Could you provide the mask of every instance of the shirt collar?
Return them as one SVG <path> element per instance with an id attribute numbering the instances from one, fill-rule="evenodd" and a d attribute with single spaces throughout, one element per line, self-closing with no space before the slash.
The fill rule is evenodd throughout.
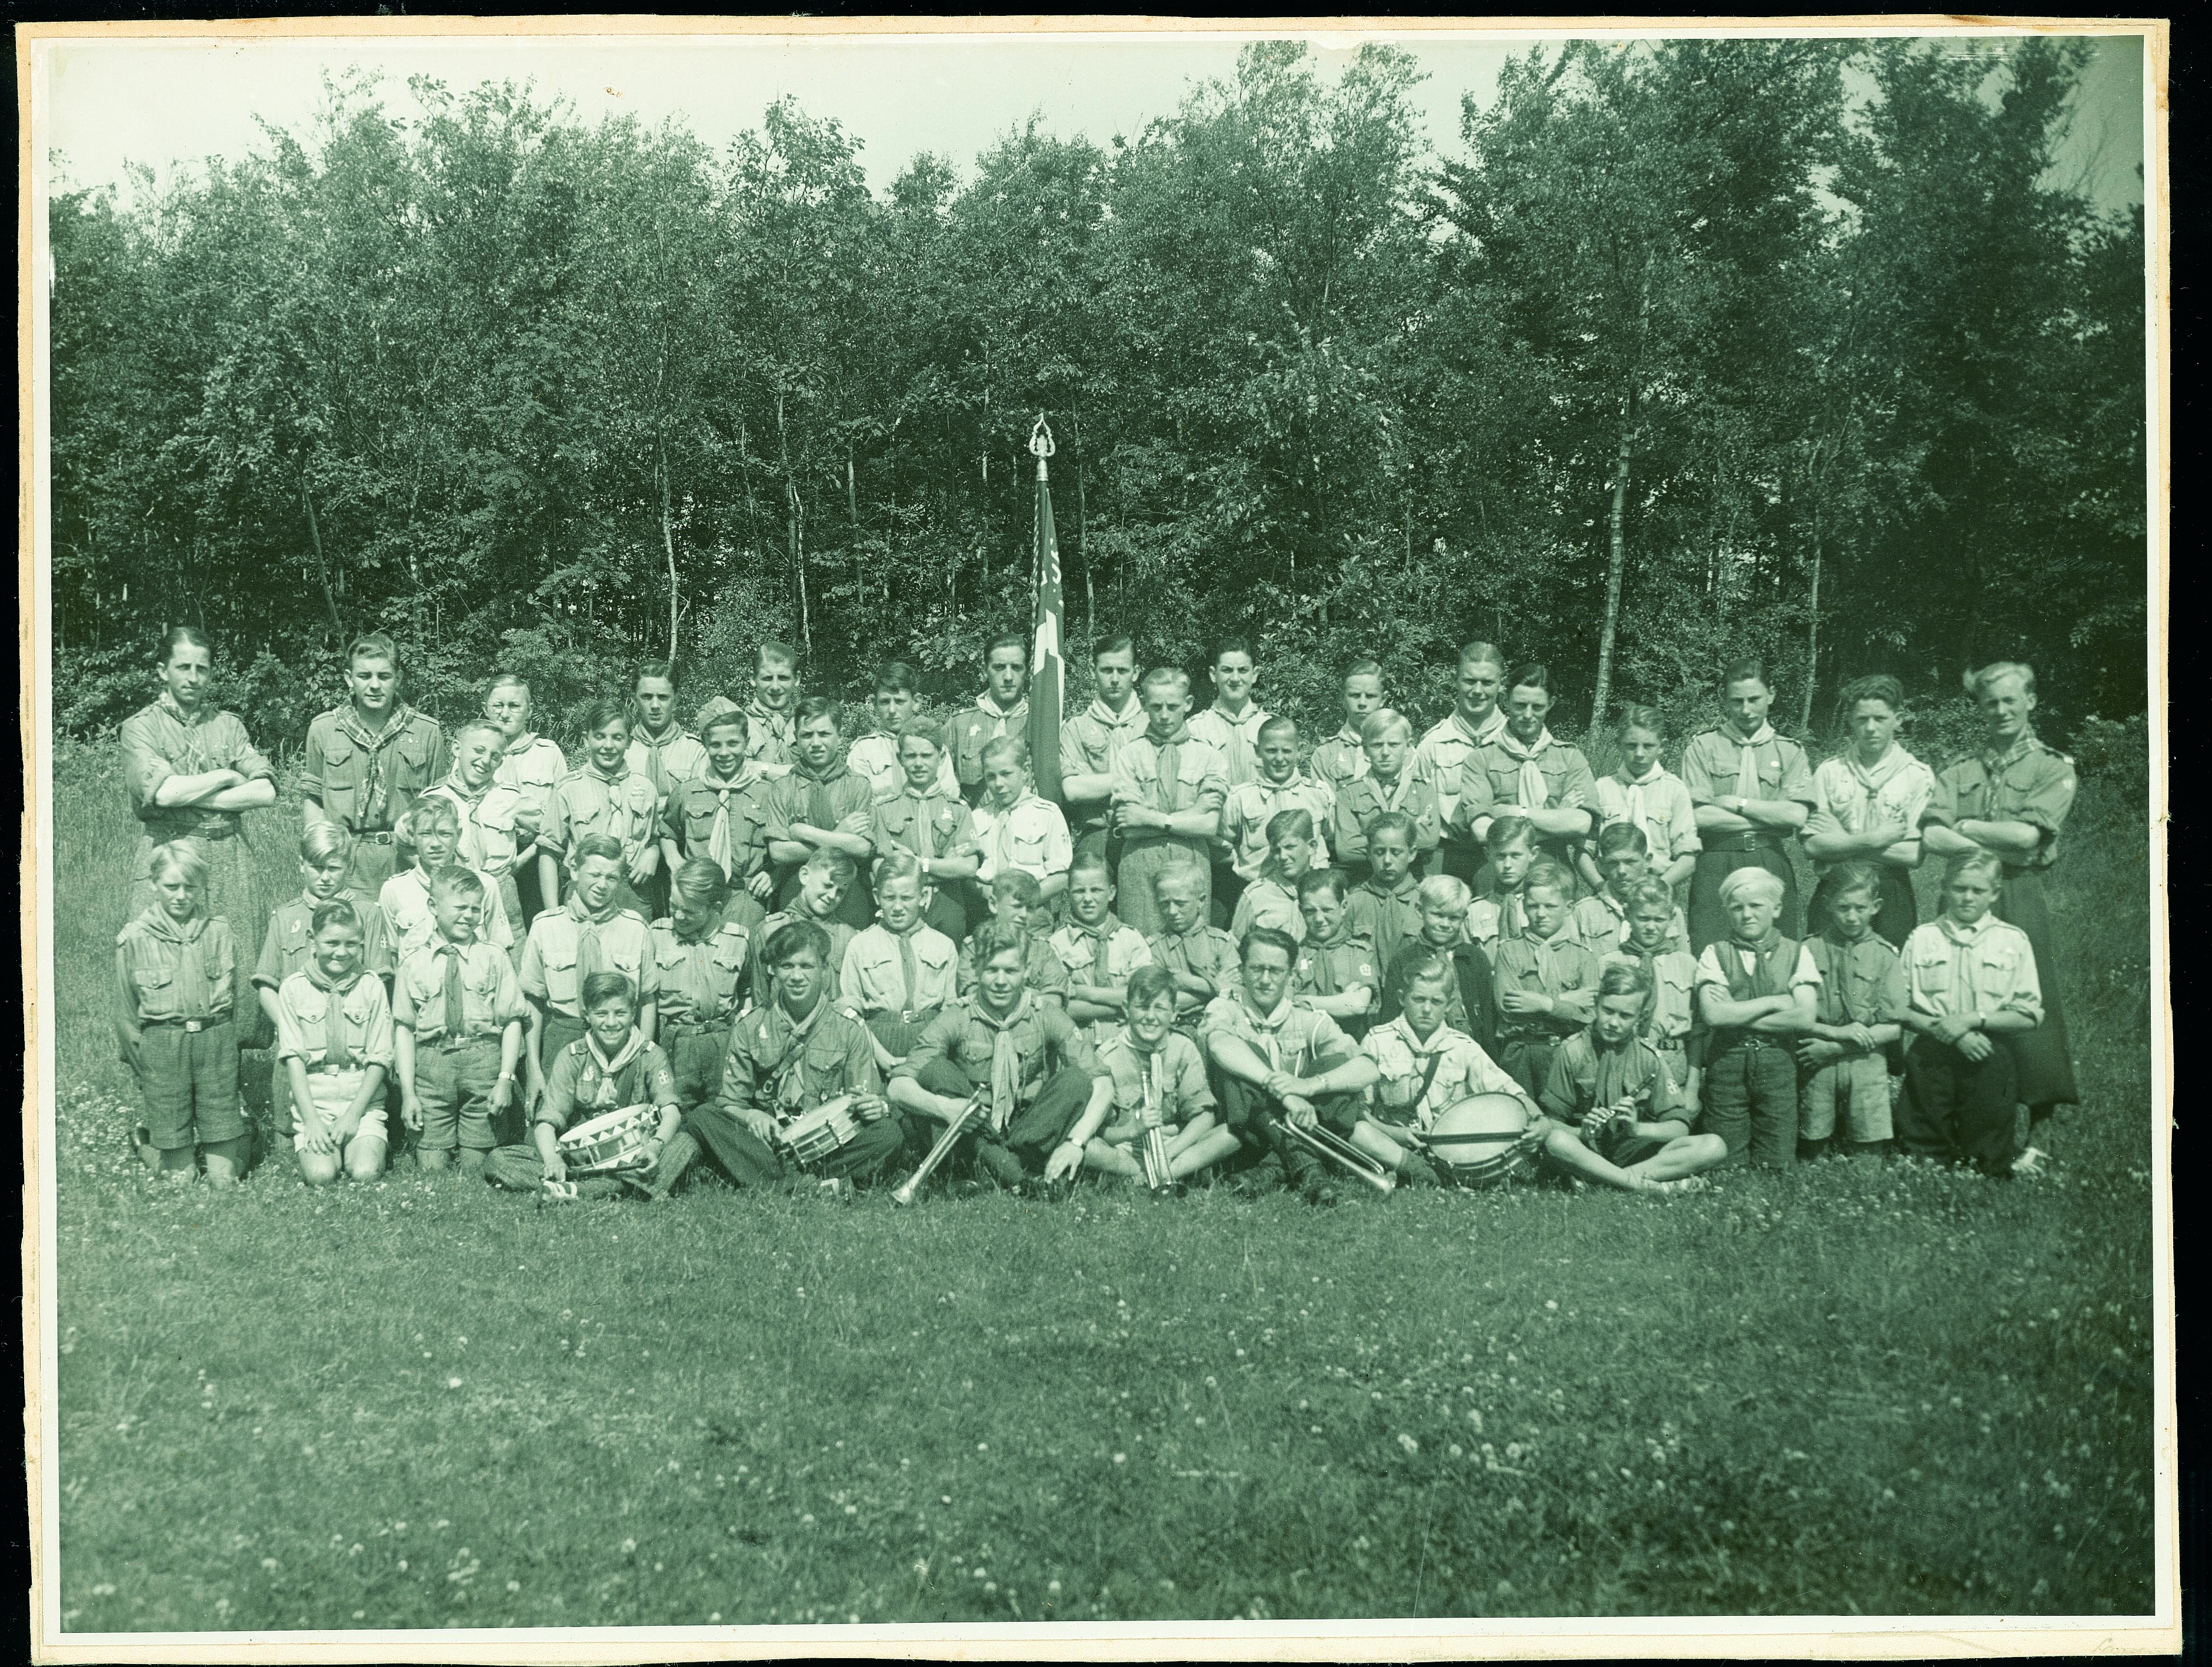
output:
<path id="1" fill-rule="evenodd" d="M 1240 996 L 1239 999 L 1249 1020 L 1257 1029 L 1271 1032 L 1279 1030 L 1286 1024 L 1294 1006 L 1294 995 L 1286 992 L 1277 1007 L 1270 1013 L 1262 1015 L 1252 1007 L 1249 997 Z"/>
<path id="2" fill-rule="evenodd" d="M 975 1017 L 995 1030 L 1004 1031 L 1010 1028 L 1030 1012 L 1033 1002 L 1032 992 L 1024 985 L 1018 992 L 1015 1004 L 1003 1016 L 994 1014 L 988 1005 L 979 990 L 970 1004 Z"/>
<path id="3" fill-rule="evenodd" d="M 1012 706 L 1002 708 L 998 706 L 988 690 L 976 696 L 976 707 L 988 715 L 1004 720 L 1010 719 L 1021 712 L 1027 704 L 1027 694 L 1018 698 Z"/>

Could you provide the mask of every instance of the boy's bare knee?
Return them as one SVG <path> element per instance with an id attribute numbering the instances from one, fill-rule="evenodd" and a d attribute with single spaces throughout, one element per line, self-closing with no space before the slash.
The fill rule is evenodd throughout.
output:
<path id="1" fill-rule="evenodd" d="M 427 1171 L 439 1171 L 447 1167 L 452 1156 L 450 1151 L 424 1148 L 417 1150 L 417 1161 L 421 1167 Z"/>
<path id="2" fill-rule="evenodd" d="M 459 1155 L 459 1167 L 465 1173 L 480 1173 L 485 1167 L 489 1155 L 488 1152 L 475 1149 L 465 1149 Z"/>

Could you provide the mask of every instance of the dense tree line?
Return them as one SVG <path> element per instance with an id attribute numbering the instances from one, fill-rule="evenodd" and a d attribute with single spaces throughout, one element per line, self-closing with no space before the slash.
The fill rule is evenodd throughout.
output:
<path id="1" fill-rule="evenodd" d="M 1218 632 L 1260 637 L 1273 704 L 1330 709 L 1335 667 L 1371 647 L 1414 707 L 1442 711 L 1453 644 L 1478 634 L 1550 661 L 1571 724 L 1623 698 L 1703 712 L 1724 658 L 1764 652 L 1782 672 L 1778 715 L 1819 728 L 1848 676 L 1890 670 L 1916 693 L 1954 695 L 1960 668 L 2004 656 L 2035 663 L 2053 724 L 2143 707 L 2142 220 L 2101 218 L 2051 173 L 2082 48 L 2033 38 L 1993 44 L 1739 40 L 1540 48 L 1511 64 L 1441 164 L 1420 154 L 1409 55 L 1371 47 L 1332 83 L 1293 43 L 1250 46 L 1233 82 L 1196 90 L 1176 116 L 1105 145 L 1024 130 L 958 173 L 927 154 L 872 196 L 850 135 L 786 103 L 719 155 L 677 124 L 585 124 L 523 88 L 415 84 L 426 119 L 402 121 L 360 84 L 336 85 L 317 126 L 120 204 L 104 190 L 52 202 L 53 610 L 61 723 L 92 734 L 143 701 L 147 648 L 165 621 L 211 627 L 257 735 L 296 736 L 331 694 L 343 639 L 374 624 L 415 646 L 415 696 L 436 710 L 498 663 L 528 670 L 557 701 L 618 684 L 625 664 L 672 647 L 705 694 L 767 633 L 800 643 L 814 684 L 855 691 L 877 658 L 912 659 L 949 695 L 972 687 L 981 643 L 1028 610 L 1031 422 L 1049 412 L 1072 640 L 1126 627 L 1147 658 L 1198 661 Z"/>

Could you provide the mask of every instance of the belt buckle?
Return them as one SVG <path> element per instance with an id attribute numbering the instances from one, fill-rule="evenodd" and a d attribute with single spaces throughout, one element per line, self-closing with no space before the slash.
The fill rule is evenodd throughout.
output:
<path id="1" fill-rule="evenodd" d="M 909 1009 L 900 1013 L 900 1023 L 910 1025 L 915 1021 L 915 1011 Z"/>
<path id="2" fill-rule="evenodd" d="M 205 1021 L 197 1019 L 188 1019 L 183 1021 L 182 1028 L 188 1034 L 200 1034 L 205 1027 Z"/>

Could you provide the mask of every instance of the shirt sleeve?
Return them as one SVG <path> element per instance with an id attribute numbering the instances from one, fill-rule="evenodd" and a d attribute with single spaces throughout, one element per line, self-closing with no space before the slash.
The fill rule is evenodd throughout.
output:
<path id="1" fill-rule="evenodd" d="M 542 1004 L 550 999 L 550 992 L 545 976 L 538 936 L 533 929 L 526 939 L 518 973 L 520 987 L 528 999 Z"/>
<path id="2" fill-rule="evenodd" d="M 546 797 L 538 838 L 540 847 L 556 856 L 567 851 L 572 837 L 571 815 L 565 779 L 552 787 Z"/>
<path id="3" fill-rule="evenodd" d="M 1179 1067 L 1176 1090 L 1182 1121 L 1216 1109 L 1217 1102 L 1211 1090 L 1203 1059 L 1194 1043 L 1177 1052 Z M 1177 1040 L 1188 1040 L 1176 1032 Z"/>
<path id="4" fill-rule="evenodd" d="M 1455 831 L 1472 839 L 1474 821 L 1478 818 L 1490 816 L 1494 813 L 1495 796 L 1487 770 L 1483 766 L 1478 750 L 1468 748 L 1461 764 L 1459 794 L 1452 813 L 1451 824 Z"/>
<path id="5" fill-rule="evenodd" d="M 1718 989 L 1723 997 L 1729 996 L 1729 981 L 1719 961 L 1717 944 L 1709 944 L 1700 954 L 1697 961 L 1694 990 L 1712 987 Z"/>
<path id="6" fill-rule="evenodd" d="M 657 1107 L 677 1105 L 678 1099 L 674 1076 L 666 1053 L 656 1044 L 648 1043 L 645 1054 L 649 1096 L 652 1104 Z"/>
<path id="7" fill-rule="evenodd" d="M 757 1085 L 757 1069 L 751 1045 L 759 1018 L 756 1015 L 738 1021 L 732 1031 L 726 1055 L 717 1096 L 718 1107 L 726 1111 L 752 1110 Z"/>
<path id="8" fill-rule="evenodd" d="M 264 935 L 260 950 L 252 978 L 253 985 L 274 991 L 279 990 L 283 979 L 283 959 L 279 945 L 280 930 L 276 915 L 272 912 Z M 380 911 L 374 917 L 380 921 Z M 382 970 L 372 967 L 371 971 Z"/>
<path id="9" fill-rule="evenodd" d="M 1228 793 L 1227 761 L 1222 750 L 1209 745 L 1206 747 L 1206 767 L 1194 790 L 1189 810 L 1212 810 L 1218 817 Z"/>
<path id="10" fill-rule="evenodd" d="M 848 1092 L 858 1094 L 875 1094 L 880 1093 L 882 1082 L 878 1064 L 875 1055 L 872 1034 L 863 1024 L 850 1024 L 844 1071 Z"/>
<path id="11" fill-rule="evenodd" d="M 533 1122 L 549 1124 L 557 1130 L 565 1128 L 574 1109 L 574 1088 L 579 1070 L 574 1057 L 566 1047 L 557 1054 L 548 1074 L 545 1091 Z"/>
<path id="12" fill-rule="evenodd" d="M 2076 775 L 2073 766 L 2057 755 L 2046 753 L 2040 756 L 2043 766 L 2031 788 L 2000 818 L 2021 821 L 2039 829 L 2044 835 L 2043 843 L 2047 846 L 2060 828 L 2069 813 L 2076 791 Z"/>
<path id="13" fill-rule="evenodd" d="M 279 1059 L 306 1058 L 309 1051 L 302 1027 L 294 1009 L 289 990 L 280 987 L 277 993 L 276 1024 L 277 1044 L 276 1051 Z"/>
<path id="14" fill-rule="evenodd" d="M 392 1013 L 395 1024 L 410 1029 L 416 1026 L 416 1015 L 411 982 L 404 966 L 395 972 L 392 982 Z"/>
<path id="15" fill-rule="evenodd" d="M 380 908 L 361 911 L 363 922 L 363 969 L 381 978 L 389 984 L 396 970 L 396 956 L 392 932 Z"/>
<path id="16" fill-rule="evenodd" d="M 640 920 L 637 924 L 641 943 L 639 956 L 639 1000 L 641 1003 L 657 1001 L 659 991 L 659 959 L 653 949 L 649 928 Z"/>
<path id="17" fill-rule="evenodd" d="M 1044 863 L 1047 877 L 1066 873 L 1072 865 L 1073 853 L 1072 842 L 1065 817 L 1059 808 L 1048 803 L 1043 806 L 1048 815 L 1047 845 Z"/>
<path id="18" fill-rule="evenodd" d="M 227 724 L 228 750 L 226 765 L 247 780 L 275 779 L 275 771 L 270 761 L 254 747 L 242 719 L 234 713 L 224 713 L 218 721 Z M 434 779 L 442 779 L 445 773 L 441 770 Z"/>
<path id="19" fill-rule="evenodd" d="M 1574 1123 L 1583 1113 L 1578 1090 L 1568 1063 L 1568 1049 L 1563 1045 L 1553 1051 L 1547 1076 L 1539 1094 L 1539 1103 L 1544 1112 L 1562 1122 Z"/>
<path id="20" fill-rule="evenodd" d="M 1439 803 L 1433 781 L 1417 779 L 1413 784 L 1413 805 L 1417 852 L 1432 852 L 1440 845 L 1441 829 Z"/>
<path id="21" fill-rule="evenodd" d="M 1682 761 L 1681 778 L 1693 805 L 1715 803 L 1717 797 L 1711 776 L 1705 736 L 1701 734 L 1692 738 L 1686 747 Z"/>
<path id="22" fill-rule="evenodd" d="M 118 737 L 127 787 L 131 797 L 135 814 L 143 820 L 158 814 L 154 797 L 161 785 L 176 773 L 173 766 L 158 749 L 149 722 L 136 715 L 123 724 Z"/>
<path id="23" fill-rule="evenodd" d="M 1669 792 L 1674 800 L 1675 814 L 1671 820 L 1670 838 L 1672 844 L 1670 861 L 1686 855 L 1694 855 L 1703 851 L 1702 838 L 1697 828 L 1693 805 L 1687 790 L 1678 779 L 1670 783 Z"/>
<path id="24" fill-rule="evenodd" d="M 1923 827 L 1931 825 L 1954 827 L 1959 819 L 1958 803 L 1958 785 L 1954 773 L 1958 766 L 1935 773 L 1931 790 L 1919 818 L 1919 826 Z"/>
<path id="25" fill-rule="evenodd" d="M 1571 748 L 1567 749 L 1568 762 L 1561 784 L 1561 804 L 1565 804 L 1568 796 L 1579 792 L 1583 807 L 1595 812 L 1599 803 L 1595 779 L 1586 757 L 1578 748 Z"/>
<path id="26" fill-rule="evenodd" d="M 495 957 L 497 977 L 495 996 L 494 1021 L 501 1027 L 525 1018 L 526 1007 L 520 984 L 511 958 L 503 954 Z"/>
<path id="27" fill-rule="evenodd" d="M 1349 1037 L 1330 1015 L 1316 1010 L 1310 1043 L 1314 1059 L 1323 1070 L 1332 1069 L 1356 1052 Z"/>
<path id="28" fill-rule="evenodd" d="M 1782 777 L 1778 790 L 1783 799 L 1810 804 L 1816 800 L 1804 750 L 1792 743 L 1779 746 L 1782 766 Z"/>
<path id="29" fill-rule="evenodd" d="M 2039 1026 L 2045 1013 L 2032 943 L 2016 928 L 2007 927 L 2008 936 L 2018 941 L 2011 987 L 1999 1005 L 2002 1009 L 2023 1015 Z"/>
<path id="30" fill-rule="evenodd" d="M 1095 1082 L 1109 1075 L 1088 1040 L 1061 1009 L 1046 1009 L 1042 1015 L 1044 1033 L 1067 1066 L 1081 1070 Z"/>
<path id="31" fill-rule="evenodd" d="M 951 1058 L 963 1020 L 956 1010 L 943 1010 L 923 1028 L 912 1051 L 890 1073 L 890 1080 L 915 1079 L 921 1070 L 939 1060 Z"/>
<path id="32" fill-rule="evenodd" d="M 1798 988 L 1809 986 L 1817 989 L 1824 983 L 1821 975 L 1808 947 L 1801 942 L 1798 961 L 1791 979 L 1791 986 L 1793 992 Z"/>
<path id="33" fill-rule="evenodd" d="M 364 1052 L 364 1063 L 392 1068 L 396 1056 L 394 1023 L 391 1006 L 385 995 L 380 980 L 369 977 L 366 981 L 372 990 L 372 1009 L 367 1028 Z"/>
<path id="34" fill-rule="evenodd" d="M 1909 1005 L 1909 995 L 1906 986 L 1902 960 L 1898 954 L 1885 951 L 1877 990 L 1877 1022 L 1900 1022 Z"/>

